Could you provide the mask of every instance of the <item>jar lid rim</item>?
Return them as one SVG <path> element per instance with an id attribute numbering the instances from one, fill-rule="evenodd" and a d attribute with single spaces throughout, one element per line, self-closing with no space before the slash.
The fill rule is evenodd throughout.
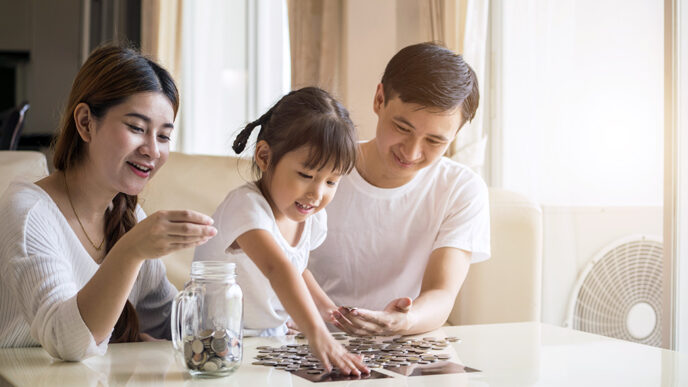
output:
<path id="1" fill-rule="evenodd" d="M 191 277 L 226 276 L 234 276 L 235 272 L 236 264 L 232 262 L 220 261 L 193 261 L 191 269 Z"/>

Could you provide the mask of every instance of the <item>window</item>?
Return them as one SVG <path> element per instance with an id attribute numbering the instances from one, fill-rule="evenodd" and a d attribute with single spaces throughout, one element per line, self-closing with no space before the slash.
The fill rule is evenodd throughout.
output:
<path id="1" fill-rule="evenodd" d="M 187 153 L 222 155 L 232 154 L 231 145 L 236 133 L 249 122 L 256 119 L 290 89 L 289 46 L 286 5 L 284 0 L 232 1 L 215 0 L 205 1 L 184 2 L 183 18 L 182 95 L 180 118 L 183 130 L 177 142 L 177 150 Z"/>
<path id="2" fill-rule="evenodd" d="M 492 4 L 493 101 L 491 126 L 492 184 L 525 194 L 543 205 L 543 322 L 561 325 L 568 319 L 568 307 L 578 276 L 594 256 L 610 244 L 630 235 L 647 236 L 661 240 L 663 235 L 664 107 L 664 9 L 662 1 L 576 0 L 551 1 L 535 0 L 517 2 L 496 0 Z M 662 313 L 657 310 L 656 322 Z"/>

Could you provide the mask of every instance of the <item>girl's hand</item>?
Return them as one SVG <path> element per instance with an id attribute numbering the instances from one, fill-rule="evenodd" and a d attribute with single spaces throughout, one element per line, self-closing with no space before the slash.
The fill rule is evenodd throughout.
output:
<path id="1" fill-rule="evenodd" d="M 149 216 L 132 228 L 112 247 L 125 250 L 125 256 L 135 257 L 141 260 L 160 257 L 180 249 L 199 246 L 217 234 L 217 230 L 212 226 L 213 218 L 193 210 L 176 210 L 174 211 L 158 211 Z"/>
<path id="2" fill-rule="evenodd" d="M 369 373 L 370 371 L 364 364 L 361 356 L 350 353 L 346 349 L 341 343 L 337 342 L 327 330 L 323 329 L 315 334 L 314 337 L 308 337 L 311 351 L 320 361 L 324 368 L 330 373 L 333 366 L 337 368 L 341 374 L 348 375 L 352 374 L 358 376 L 362 373 Z"/>
<path id="3" fill-rule="evenodd" d="M 288 335 L 293 335 L 301 333 L 301 331 L 297 324 L 291 319 L 289 319 L 286 323 L 288 329 L 287 334 Z"/>

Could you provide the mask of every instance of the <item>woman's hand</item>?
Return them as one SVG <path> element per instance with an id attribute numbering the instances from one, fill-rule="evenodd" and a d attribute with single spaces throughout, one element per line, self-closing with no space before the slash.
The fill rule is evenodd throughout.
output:
<path id="1" fill-rule="evenodd" d="M 126 251 L 126 256 L 135 257 L 141 260 L 160 257 L 178 250 L 201 245 L 217 234 L 217 230 L 212 226 L 213 218 L 193 210 L 175 210 L 173 211 L 157 211 L 140 222 L 130 230 L 117 242 L 113 248 L 121 249 Z"/>
<path id="2" fill-rule="evenodd" d="M 374 311 L 362 309 L 340 307 L 337 311 L 333 312 L 334 324 L 336 327 L 348 333 L 358 335 L 389 335 L 404 334 L 409 328 L 412 325 L 410 311 L 412 307 L 412 300 L 407 297 L 392 300 L 383 311 Z"/>
<path id="3" fill-rule="evenodd" d="M 361 356 L 350 353 L 346 349 L 342 344 L 336 341 L 326 329 L 321 329 L 312 337 L 308 337 L 310 349 L 314 356 L 318 358 L 323 366 L 328 372 L 332 372 L 332 366 L 336 367 L 341 374 L 348 375 L 352 374 L 358 376 L 362 373 L 370 373 L 369 369 L 364 364 Z"/>

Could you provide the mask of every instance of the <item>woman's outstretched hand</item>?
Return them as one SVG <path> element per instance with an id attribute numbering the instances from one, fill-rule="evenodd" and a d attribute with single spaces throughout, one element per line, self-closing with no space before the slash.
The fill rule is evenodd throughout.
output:
<path id="1" fill-rule="evenodd" d="M 218 233 L 213 225 L 213 218 L 193 210 L 171 210 L 169 211 L 157 211 L 140 222 L 130 230 L 116 243 L 115 247 L 126 250 L 127 255 L 143 259 L 157 258 L 178 250 L 201 245 Z"/>

